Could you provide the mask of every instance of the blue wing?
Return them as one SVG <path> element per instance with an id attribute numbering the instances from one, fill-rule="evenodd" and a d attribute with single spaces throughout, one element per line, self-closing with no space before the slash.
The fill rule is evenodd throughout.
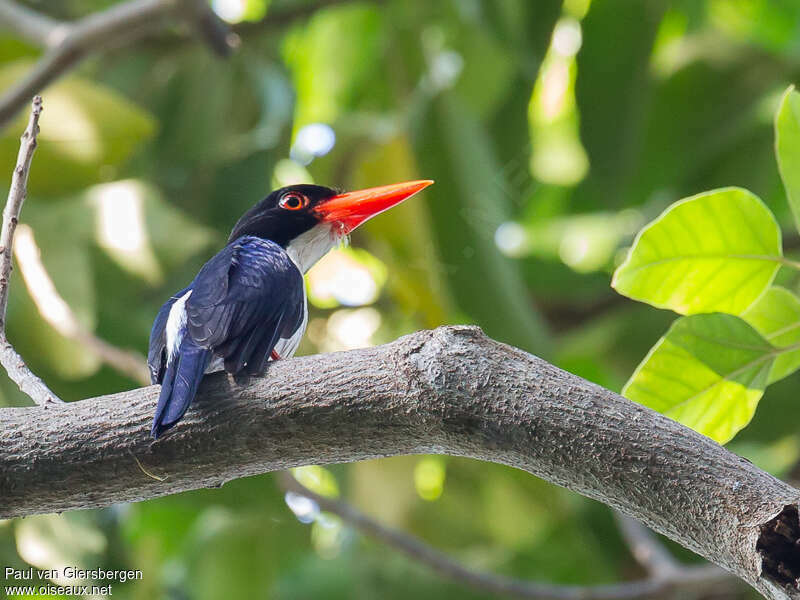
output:
<path id="1" fill-rule="evenodd" d="M 206 263 L 190 286 L 170 300 L 160 311 L 153 326 L 149 357 L 151 376 L 163 384 L 151 433 L 157 437 L 180 420 L 194 397 L 205 370 L 214 355 L 221 357 L 228 372 L 252 374 L 262 372 L 278 339 L 290 337 L 302 327 L 305 307 L 303 277 L 284 250 L 278 244 L 255 237 L 245 236 L 231 243 Z M 180 333 L 179 347 L 173 356 L 168 356 L 166 335 L 167 323 L 177 299 L 190 290 L 182 308 L 185 313 L 178 321 L 186 322 Z"/>
<path id="2" fill-rule="evenodd" d="M 195 344 L 212 350 L 225 361 L 225 370 L 238 374 L 243 368 L 250 373 L 257 373 L 263 370 L 278 339 L 291 337 L 302 324 L 304 301 L 302 275 L 283 249 L 275 243 L 246 235 L 225 248 L 203 267 L 192 284 L 193 290 L 185 305 L 187 334 Z"/>

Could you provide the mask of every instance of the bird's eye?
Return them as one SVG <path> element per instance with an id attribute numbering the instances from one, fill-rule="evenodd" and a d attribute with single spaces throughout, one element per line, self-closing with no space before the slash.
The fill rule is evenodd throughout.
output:
<path id="1" fill-rule="evenodd" d="M 299 210 L 305 208 L 308 204 L 309 200 L 306 196 L 297 192 L 289 192 L 282 197 L 279 202 L 279 206 L 284 209 L 291 210 Z"/>

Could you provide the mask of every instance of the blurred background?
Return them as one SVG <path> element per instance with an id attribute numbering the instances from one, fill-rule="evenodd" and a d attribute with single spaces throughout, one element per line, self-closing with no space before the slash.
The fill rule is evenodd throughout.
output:
<path id="1" fill-rule="evenodd" d="M 307 275 L 311 318 L 301 355 L 385 343 L 407 333 L 448 323 L 477 323 L 491 336 L 524 349 L 616 391 L 675 316 L 623 298 L 609 288 L 610 274 L 639 228 L 676 199 L 719 186 L 743 185 L 764 199 L 784 226 L 786 252 L 800 250 L 774 160 L 772 120 L 781 92 L 800 75 L 800 3 L 789 0 L 401 0 L 213 0 L 212 7 L 242 38 L 238 53 L 221 60 L 179 26 L 95 57 L 45 91 L 41 133 L 19 235 L 9 306 L 9 336 L 28 363 L 63 399 L 74 400 L 139 387 L 135 358 L 127 375 L 109 365 L 94 336 L 126 351 L 145 353 L 150 324 L 163 300 L 184 286 L 222 244 L 239 215 L 275 187 L 302 181 L 349 189 L 419 178 L 436 179 L 436 185 L 356 231 L 350 248 L 333 251 Z M 114 598 L 484 598 L 488 595 L 447 581 L 385 546 L 362 537 L 336 518 L 287 501 L 270 475 L 232 481 L 223 487 L 95 511 L 0 521 L 0 565 L 143 569 L 144 579 L 114 586 Z M 301 480 L 320 493 L 340 495 L 382 522 L 419 537 L 473 567 L 532 580 L 584 584 L 607 583 L 642 576 L 606 507 L 509 468 L 454 458 L 418 456 L 303 470 Z M 800 432 L 795 375 L 769 388 L 751 425 L 728 447 L 776 475 L 789 478 L 800 455 Z M 15 85 L 41 52 L 8 30 L 0 32 L 0 92 Z M 24 4 L 60 20 L 76 19 L 114 4 L 111 0 L 30 0 Z M 0 179 L 10 179 L 26 114 L 0 131 Z M 3 375 L 0 404 L 19 407 L 30 403 Z M 688 551 L 669 546 L 684 561 L 696 560 Z M 779 274 L 779 283 L 794 287 L 791 273 Z"/>

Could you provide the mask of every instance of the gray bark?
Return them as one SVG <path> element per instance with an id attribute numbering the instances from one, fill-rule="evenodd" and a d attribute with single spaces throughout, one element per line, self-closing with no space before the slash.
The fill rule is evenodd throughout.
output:
<path id="1" fill-rule="evenodd" d="M 229 479 L 309 464 L 340 463 L 401 454 L 438 453 L 475 458 L 516 467 L 607 504 L 635 518 L 744 579 L 769 598 L 798 598 L 800 524 L 797 511 L 800 492 L 704 437 L 652 411 L 523 352 L 487 338 L 477 328 L 453 327 L 416 333 L 381 347 L 274 362 L 263 377 L 237 383 L 223 373 L 207 377 L 195 404 L 173 433 L 153 444 L 147 435 L 158 392 L 155 386 L 64 405 L 0 410 L 0 517 L 98 507 L 222 484 Z"/>

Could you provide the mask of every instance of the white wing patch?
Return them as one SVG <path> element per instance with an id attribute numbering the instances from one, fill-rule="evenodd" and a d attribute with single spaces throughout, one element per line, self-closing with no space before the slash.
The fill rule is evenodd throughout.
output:
<path id="1" fill-rule="evenodd" d="M 303 318 L 300 326 L 294 334 L 289 338 L 280 338 L 275 347 L 275 351 L 279 357 L 283 359 L 292 357 L 297 350 L 307 327 L 308 319 L 307 297 L 306 298 L 305 284 L 303 287 Z"/>
<path id="2" fill-rule="evenodd" d="M 167 364 L 171 363 L 173 357 L 177 354 L 185 332 L 186 323 L 187 317 L 185 308 L 185 304 L 193 290 L 190 290 L 175 301 L 170 310 L 166 326 L 166 336 Z"/>

